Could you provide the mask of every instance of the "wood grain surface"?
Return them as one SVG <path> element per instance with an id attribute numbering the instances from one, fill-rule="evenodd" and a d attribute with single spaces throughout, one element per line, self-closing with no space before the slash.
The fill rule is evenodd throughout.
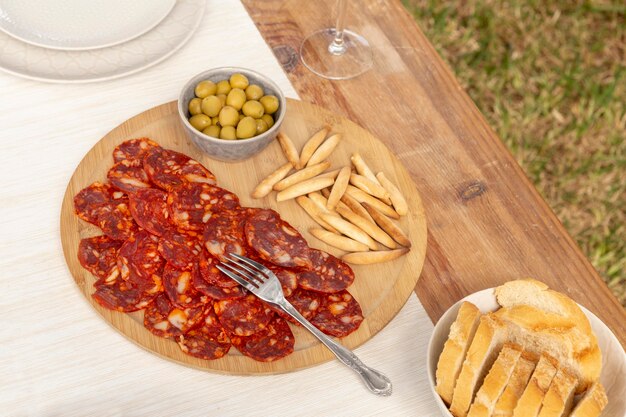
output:
<path id="1" fill-rule="evenodd" d="M 397 0 L 366 0 L 349 3 L 347 27 L 366 37 L 374 49 L 374 68 L 353 80 L 333 82 L 322 79 L 307 70 L 299 61 L 298 50 L 304 36 L 333 24 L 334 0 L 304 2 L 296 0 L 242 0 L 261 33 L 276 55 L 302 99 L 317 103 L 362 125 L 383 141 L 407 167 L 423 198 L 429 222 L 427 259 L 416 292 L 434 322 L 446 309 L 463 296 L 517 278 L 530 276 L 542 280 L 553 288 L 566 293 L 599 316 L 616 334 L 622 344 L 626 345 L 626 313 L 528 179 L 410 16 Z"/>
<path id="2" fill-rule="evenodd" d="M 154 108 L 129 119 L 106 135 L 88 152 L 75 171 L 66 190 L 61 211 L 61 236 L 65 257 L 71 272 L 82 293 L 105 320 L 123 334 L 144 348 L 170 360 L 199 369 L 231 374 L 262 374 L 287 372 L 321 363 L 333 358 L 332 354 L 304 329 L 292 326 L 296 339 L 295 352 L 282 360 L 270 363 L 257 362 L 242 355 L 234 348 L 223 358 L 213 361 L 201 360 L 182 353 L 175 342 L 154 336 L 143 327 L 143 311 L 127 314 L 104 309 L 92 299 L 94 277 L 80 266 L 77 260 L 77 250 L 80 239 L 100 234 L 99 229 L 78 219 L 73 210 L 73 198 L 78 191 L 97 180 L 104 181 L 108 169 L 112 166 L 112 151 L 116 145 L 130 138 L 147 136 L 164 146 L 185 153 L 200 161 L 216 175 L 218 184 L 234 192 L 240 197 L 242 205 L 274 208 L 302 233 L 312 247 L 322 249 L 340 257 L 342 253 L 313 238 L 306 230 L 316 225 L 293 200 L 276 204 L 275 193 L 255 201 L 249 196 L 256 183 L 286 161 L 277 143 L 272 143 L 266 150 L 249 160 L 236 163 L 225 163 L 209 159 L 189 142 L 179 120 L 175 101 Z M 341 340 L 348 348 L 355 348 L 374 336 L 396 315 L 412 292 L 422 269 L 426 248 L 426 222 L 421 200 L 407 171 L 380 141 L 352 122 L 313 105 L 290 99 L 282 130 L 288 134 L 299 149 L 310 136 L 326 124 L 332 126 L 334 132 L 343 134 L 343 140 L 329 159 L 334 167 L 348 164 L 351 153 L 357 149 L 376 171 L 383 170 L 400 188 L 408 198 L 409 214 L 398 221 L 402 228 L 408 230 L 413 245 L 410 253 L 394 261 L 376 265 L 354 266 L 356 281 L 349 289 L 362 306 L 365 319 L 358 331 Z"/>

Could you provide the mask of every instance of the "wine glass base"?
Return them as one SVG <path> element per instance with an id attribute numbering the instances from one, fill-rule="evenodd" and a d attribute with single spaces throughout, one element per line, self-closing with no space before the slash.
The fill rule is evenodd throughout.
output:
<path id="1" fill-rule="evenodd" d="M 300 48 L 300 56 L 303 63 L 310 71 L 321 77 L 333 80 L 340 80 L 353 78 L 365 72 L 371 68 L 373 64 L 372 51 L 370 46 L 366 39 L 360 35 L 348 30 L 343 31 L 343 37 L 345 48 L 344 52 L 339 54 L 330 52 L 329 47 L 335 39 L 335 29 L 323 29 L 308 36 L 303 42 Z"/>

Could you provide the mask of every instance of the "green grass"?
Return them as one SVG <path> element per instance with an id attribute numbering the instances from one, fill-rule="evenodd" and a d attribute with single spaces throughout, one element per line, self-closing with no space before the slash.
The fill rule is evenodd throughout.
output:
<path id="1" fill-rule="evenodd" d="M 626 306 L 626 22 L 626 4 L 621 0 L 606 1 L 472 0 L 460 2 L 452 0 L 403 0 L 404 4 L 496 131 L 514 155 L 529 177 L 623 305 Z"/>

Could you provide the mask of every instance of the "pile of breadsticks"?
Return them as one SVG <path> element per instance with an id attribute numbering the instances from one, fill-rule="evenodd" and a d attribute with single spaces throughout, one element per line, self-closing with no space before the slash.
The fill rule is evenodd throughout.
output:
<path id="1" fill-rule="evenodd" d="M 276 137 L 288 161 L 260 182 L 251 194 L 253 198 L 263 198 L 273 190 L 277 191 L 276 198 L 278 202 L 294 199 L 321 228 L 312 228 L 308 231 L 318 239 L 333 247 L 348 252 L 341 257 L 344 261 L 355 264 L 370 264 L 393 260 L 407 253 L 412 244 L 407 236 L 392 219 L 398 219 L 409 212 L 407 202 L 397 187 L 381 171 L 375 175 L 358 153 L 351 154 L 351 165 L 329 171 L 330 165 L 328 159 L 341 140 L 341 134 L 328 135 L 332 128 L 325 126 L 308 140 L 299 154 L 291 139 L 282 132 Z"/>

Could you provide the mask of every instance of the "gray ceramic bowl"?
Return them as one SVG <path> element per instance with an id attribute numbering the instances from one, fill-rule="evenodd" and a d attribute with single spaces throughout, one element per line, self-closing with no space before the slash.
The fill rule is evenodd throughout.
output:
<path id="1" fill-rule="evenodd" d="M 278 133 L 286 112 L 286 100 L 284 94 L 272 80 L 252 70 L 235 67 L 222 67 L 205 71 L 197 75 L 187 82 L 181 91 L 178 101 L 179 116 L 188 136 L 197 147 L 212 158 L 224 161 L 238 161 L 247 159 L 260 152 L 272 142 Z M 266 94 L 275 95 L 279 100 L 279 108 L 274 114 L 275 124 L 267 131 L 250 139 L 238 140 L 225 140 L 208 136 L 197 130 L 188 122 L 190 115 L 188 111 L 188 102 L 195 97 L 194 91 L 196 86 L 200 81 L 209 80 L 216 82 L 229 78 L 233 73 L 240 73 L 246 76 L 252 84 L 257 84 L 261 86 Z"/>

